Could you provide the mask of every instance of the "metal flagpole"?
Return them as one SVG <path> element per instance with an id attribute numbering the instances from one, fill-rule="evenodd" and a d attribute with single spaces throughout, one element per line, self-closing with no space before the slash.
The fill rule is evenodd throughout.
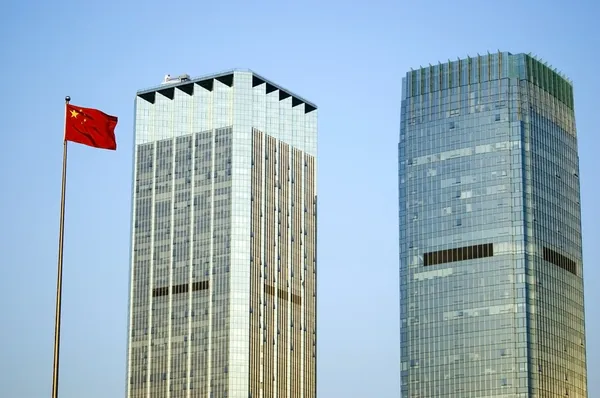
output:
<path id="1" fill-rule="evenodd" d="M 65 205 L 66 178 L 67 164 L 67 142 L 64 138 L 63 147 L 62 185 L 61 190 L 60 215 L 59 237 L 58 250 L 57 283 L 56 298 L 55 327 L 54 350 L 53 370 L 52 391 L 52 398 L 58 398 L 59 363 L 60 332 L 61 320 L 62 281 L 63 255 L 64 233 Z M 65 96 L 65 133 L 66 131 L 66 108 L 70 101 L 70 96 Z"/>

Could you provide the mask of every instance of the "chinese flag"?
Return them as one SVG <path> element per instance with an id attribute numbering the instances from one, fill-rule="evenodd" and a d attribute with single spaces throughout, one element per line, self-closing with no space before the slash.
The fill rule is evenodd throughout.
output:
<path id="1" fill-rule="evenodd" d="M 97 148 L 113 150 L 116 150 L 116 141 L 114 131 L 118 121 L 118 117 L 108 115 L 97 109 L 79 107 L 67 103 L 66 110 L 65 140 L 75 142 Z"/>

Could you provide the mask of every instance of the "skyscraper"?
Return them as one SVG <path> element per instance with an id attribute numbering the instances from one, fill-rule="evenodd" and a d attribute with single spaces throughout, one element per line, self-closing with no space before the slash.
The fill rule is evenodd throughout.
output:
<path id="1" fill-rule="evenodd" d="M 411 70 L 403 80 L 399 152 L 401 360 L 401 388 L 403 397 L 587 397 L 579 170 L 572 84 L 555 70 L 530 55 L 499 52 Z"/>
<path id="2" fill-rule="evenodd" d="M 138 92 L 136 97 L 130 307 L 127 382 L 127 397 L 207 398 L 316 397 L 316 202 L 317 109 L 315 105 L 252 72 L 236 70 L 190 80 L 187 75 L 174 79 L 167 77 L 161 86 Z"/>

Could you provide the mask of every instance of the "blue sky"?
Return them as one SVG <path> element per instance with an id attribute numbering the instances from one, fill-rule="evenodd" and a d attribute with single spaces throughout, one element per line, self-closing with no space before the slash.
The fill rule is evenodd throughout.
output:
<path id="1" fill-rule="evenodd" d="M 600 279 L 592 249 L 600 237 L 598 174 L 600 166 L 598 129 L 598 56 L 600 3 L 590 0 L 572 2 L 431 0 L 426 2 L 374 1 L 230 1 L 226 2 L 164 1 L 49 2 L 26 0 L 4 4 L 0 20 L 2 107 L 0 174 L 4 194 L 0 195 L 0 250 L 1 258 L 0 397 L 25 398 L 50 396 L 64 104 L 64 95 L 70 95 L 74 104 L 98 108 L 119 117 L 117 152 L 70 145 L 67 199 L 61 379 L 61 398 L 124 397 L 126 352 L 133 115 L 135 90 L 158 84 L 165 73 L 201 75 L 236 67 L 250 68 L 319 105 L 319 309 L 318 390 L 320 397 L 399 397 L 399 354 L 397 222 L 397 152 L 401 78 L 408 68 L 489 51 L 534 52 L 574 80 L 582 187 L 589 388 L 591 398 L 600 394 L 600 357 L 600 290 L 594 288 Z"/>

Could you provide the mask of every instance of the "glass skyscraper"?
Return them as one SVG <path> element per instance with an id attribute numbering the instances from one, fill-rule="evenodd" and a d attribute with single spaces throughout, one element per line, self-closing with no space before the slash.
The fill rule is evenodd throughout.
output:
<path id="1" fill-rule="evenodd" d="M 316 203 L 317 110 L 315 105 L 250 71 L 236 70 L 195 79 L 166 79 L 164 85 L 137 92 L 135 104 L 135 137 L 127 385 L 127 398 L 246 398 L 291 397 L 314 398 L 316 394 Z"/>
<path id="2" fill-rule="evenodd" d="M 403 80 L 399 150 L 401 365 L 401 391 L 404 398 L 587 397 L 586 357 L 579 170 L 572 84 L 563 75 L 530 55 L 500 52 L 438 64 L 408 72 Z"/>

